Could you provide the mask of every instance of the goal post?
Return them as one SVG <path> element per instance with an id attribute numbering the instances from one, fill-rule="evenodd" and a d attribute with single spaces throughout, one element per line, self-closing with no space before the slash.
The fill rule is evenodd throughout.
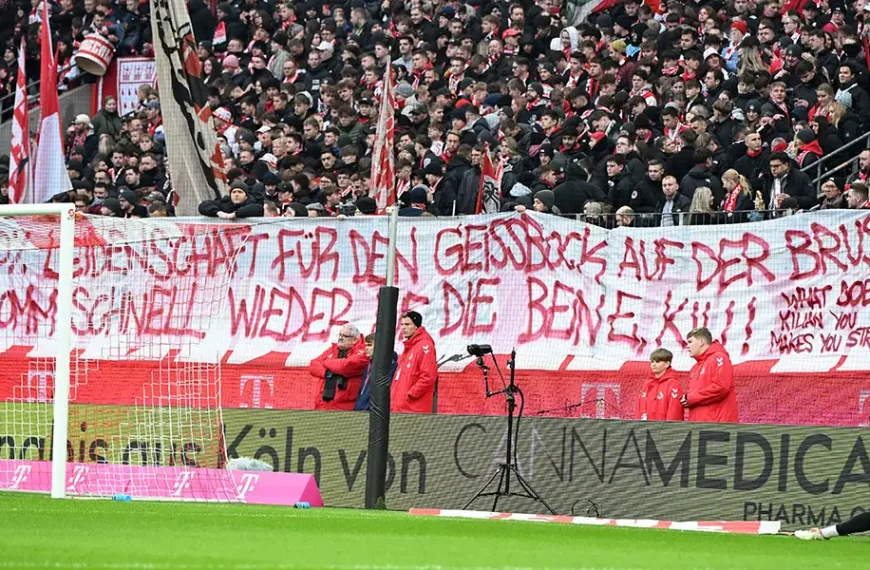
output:
<path id="1" fill-rule="evenodd" d="M 232 472 L 228 469 L 221 403 L 221 339 L 229 333 L 227 319 L 221 318 L 227 304 L 229 284 L 253 225 L 184 219 L 142 220 L 79 215 L 70 204 L 0 206 L 0 490 L 48 493 L 53 497 L 129 495 L 138 499 L 228 502 L 240 500 Z"/>
<path id="2" fill-rule="evenodd" d="M 59 220 L 57 311 L 55 331 L 56 345 L 56 353 L 54 357 L 54 395 L 53 402 L 51 482 L 50 492 L 52 498 L 66 498 L 66 472 L 67 456 L 65 446 L 68 436 L 68 426 L 72 339 L 72 299 L 73 265 L 76 211 L 73 204 L 65 204 L 25 204 L 7 205 L 0 207 L 0 217 L 5 218 L 20 216 L 58 216 Z M 63 452 L 59 453 L 54 442 L 64 442 Z"/>

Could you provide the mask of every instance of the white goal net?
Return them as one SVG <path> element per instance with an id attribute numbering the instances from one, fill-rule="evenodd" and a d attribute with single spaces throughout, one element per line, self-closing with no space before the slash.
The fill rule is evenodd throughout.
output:
<path id="1" fill-rule="evenodd" d="M 227 284 L 251 226 L 79 217 L 64 223 L 73 231 L 62 232 L 62 218 L 74 216 L 68 209 L 61 215 L 10 215 L 10 209 L 0 210 L 0 292 L 0 490 L 51 492 L 53 496 L 127 496 L 156 499 L 234 501 L 236 494 L 231 472 L 227 470 L 221 411 L 221 376 L 219 346 L 209 335 L 213 318 L 225 309 Z M 68 379 L 64 354 L 70 348 Z"/>

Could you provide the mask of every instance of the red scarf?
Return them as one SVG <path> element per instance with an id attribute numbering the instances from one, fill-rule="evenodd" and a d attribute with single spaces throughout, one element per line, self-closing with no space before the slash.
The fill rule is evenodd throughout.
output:
<path id="1" fill-rule="evenodd" d="M 226 26 L 224 22 L 221 20 L 215 30 L 213 37 L 213 45 L 217 46 L 227 43 L 227 35 Z"/>
<path id="2" fill-rule="evenodd" d="M 156 132 L 158 127 L 162 125 L 162 120 L 161 116 L 157 116 L 149 127 L 148 130 L 149 134 L 153 137 Z"/>
<path id="3" fill-rule="evenodd" d="M 755 158 L 759 156 L 763 151 L 763 149 L 759 149 L 755 151 L 749 151 L 747 148 L 747 155 L 753 158 Z"/>
<path id="4" fill-rule="evenodd" d="M 733 212 L 736 206 L 737 200 L 743 191 L 742 187 L 739 183 L 734 186 L 731 192 L 727 196 L 723 206 L 723 210 L 727 212 Z"/>
<path id="5" fill-rule="evenodd" d="M 582 74 L 576 76 L 572 74 L 569 73 L 569 75 L 568 79 L 566 83 L 566 87 L 571 88 L 575 87 L 579 82 L 582 76 Z"/>
<path id="6" fill-rule="evenodd" d="M 665 136 L 672 141 L 676 142 L 679 138 L 679 134 L 685 131 L 690 129 L 688 127 L 679 122 L 675 129 L 671 129 L 665 128 L 664 133 Z"/>
<path id="7" fill-rule="evenodd" d="M 866 182 L 868 179 L 868 174 L 862 171 L 859 171 L 858 176 L 859 180 L 862 182 Z M 847 183 L 845 186 L 845 191 L 848 192 L 852 185 Z"/>
<path id="8" fill-rule="evenodd" d="M 459 89 L 459 85 L 464 78 L 464 73 L 462 74 L 450 75 L 448 83 L 450 91 L 455 95 Z"/>
<path id="9" fill-rule="evenodd" d="M 413 80 L 412 85 L 414 89 L 418 88 L 426 72 L 434 67 L 431 62 L 427 62 L 427 63 L 423 70 L 419 71 L 415 70 L 412 71 Z"/>
<path id="10" fill-rule="evenodd" d="M 802 167 L 804 161 L 808 155 L 812 153 L 820 157 L 823 155 L 823 151 L 820 146 L 817 140 L 815 140 L 811 143 L 807 144 L 801 147 L 801 151 L 797 158 L 798 165 Z"/>
<path id="11" fill-rule="evenodd" d="M 679 76 L 685 81 L 689 81 L 696 78 L 697 77 L 696 73 L 692 72 L 688 70 L 686 70 Z"/>
<path id="12" fill-rule="evenodd" d="M 80 146 L 84 146 L 87 137 L 90 131 L 86 130 L 84 133 L 80 133 L 76 132 L 67 148 L 67 159 L 71 156 L 73 151 L 75 147 Z"/>
<path id="13" fill-rule="evenodd" d="M 590 99 L 595 99 L 599 91 L 600 87 L 599 81 L 592 77 L 590 77 L 587 82 L 586 89 L 587 94 L 589 95 Z"/>
<path id="14" fill-rule="evenodd" d="M 299 76 L 299 69 L 297 68 L 296 72 L 291 76 L 285 76 L 284 81 L 284 83 L 291 84 L 295 83 L 295 82 Z"/>
<path id="15" fill-rule="evenodd" d="M 396 184 L 396 196 L 401 197 L 404 193 L 410 189 L 410 179 L 403 181 L 401 179 L 397 179 Z"/>
<path id="16" fill-rule="evenodd" d="M 809 121 L 811 121 L 817 116 L 821 116 L 825 117 L 830 120 L 832 117 L 832 109 L 830 106 L 826 107 L 824 111 L 820 113 L 820 106 L 821 105 L 817 104 L 809 110 L 808 115 Z"/>

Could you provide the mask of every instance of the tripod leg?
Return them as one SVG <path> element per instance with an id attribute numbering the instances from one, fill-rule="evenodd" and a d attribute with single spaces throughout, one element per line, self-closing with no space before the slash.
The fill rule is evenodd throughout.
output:
<path id="1" fill-rule="evenodd" d="M 521 486 L 532 499 L 541 503 L 552 515 L 557 515 L 556 511 L 548 505 L 548 504 L 535 490 L 528 481 L 527 482 L 524 478 L 514 466 L 510 466 L 510 468 L 514 473 L 518 482 Z"/>
<path id="2" fill-rule="evenodd" d="M 505 482 L 505 478 L 509 476 L 505 465 L 500 465 L 499 469 L 500 475 L 499 484 L 496 490 L 492 510 L 492 512 L 497 512 L 497 504 L 499 500 L 503 493 L 502 489 Z"/>
<path id="3" fill-rule="evenodd" d="M 499 469 L 493 473 L 493 474 L 489 479 L 480 489 L 466 504 L 463 508 L 463 510 L 468 509 L 475 500 L 481 496 L 484 492 L 501 473 L 501 469 Z"/>

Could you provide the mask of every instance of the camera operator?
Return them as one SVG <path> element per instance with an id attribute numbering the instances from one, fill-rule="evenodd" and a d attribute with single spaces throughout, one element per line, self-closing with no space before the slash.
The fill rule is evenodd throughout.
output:
<path id="1" fill-rule="evenodd" d="M 327 410 L 353 410 L 360 390 L 363 372 L 370 362 L 364 340 L 357 327 L 351 324 L 346 324 L 340 329 L 337 342 L 331 345 L 323 354 L 311 361 L 309 368 L 310 374 L 321 382 L 319 392 L 314 409 Z"/>

